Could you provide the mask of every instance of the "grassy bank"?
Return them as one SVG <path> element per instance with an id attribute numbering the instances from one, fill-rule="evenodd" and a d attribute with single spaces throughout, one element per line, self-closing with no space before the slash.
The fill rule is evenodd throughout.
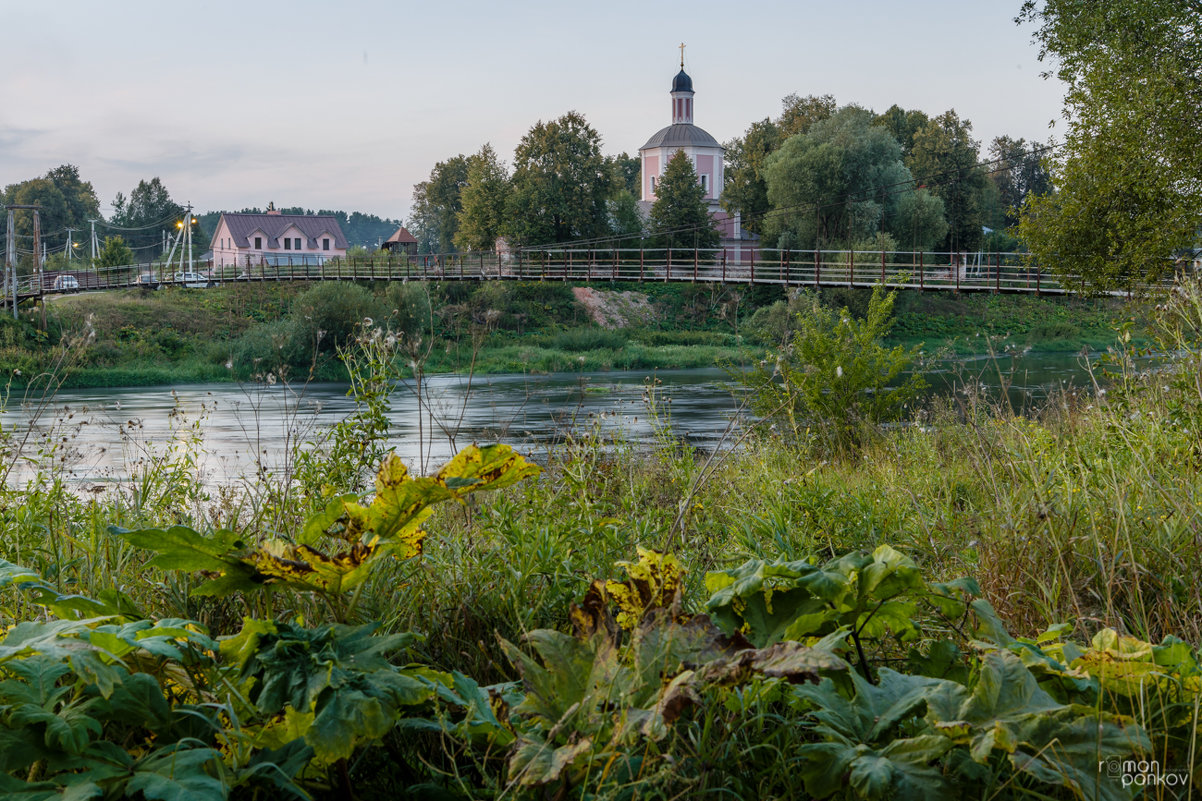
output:
<path id="1" fill-rule="evenodd" d="M 1035 415 L 1019 416 L 965 391 L 920 409 L 914 426 L 873 428 L 845 448 L 804 430 L 787 439 L 765 427 L 718 454 L 699 453 L 664 435 L 650 452 L 599 439 L 590 429 L 568 431 L 539 473 L 502 451 L 472 452 L 434 479 L 411 479 L 393 463 L 373 485 L 362 468 L 379 464 L 380 371 L 401 344 L 376 338 L 359 357 L 361 411 L 318 446 L 294 452 L 287 468 L 212 488 L 195 473 L 199 434 L 149 445 L 127 481 L 82 492 L 66 483 L 58 429 L 22 446 L 5 431 L 4 460 L 34 458 L 42 470 L 28 487 L 0 487 L 0 791 L 22 797 L 126 795 L 179 786 L 204 797 L 429 798 L 878 798 L 883 797 L 1126 798 L 1130 789 L 1102 768 L 1113 760 L 1156 761 L 1162 774 L 1196 779 L 1202 606 L 1202 460 L 1196 359 L 1155 375 L 1125 374 L 1107 396 L 1061 395 Z M 651 390 L 646 415 L 664 414 Z"/>
<path id="2" fill-rule="evenodd" d="M 798 301 L 788 302 L 781 288 L 666 284 L 611 284 L 592 294 L 595 305 L 620 297 L 637 297 L 637 305 L 615 303 L 608 327 L 599 326 L 567 284 L 533 282 L 492 284 L 232 285 L 206 290 L 167 289 L 156 292 L 110 292 L 61 297 L 49 305 L 44 329 L 40 314 L 28 311 L 20 323 L 0 320 L 0 368 L 19 385 L 30 376 L 52 370 L 67 344 L 72 368 L 65 372 L 67 386 L 125 386 L 255 379 L 271 374 L 291 380 L 345 380 L 347 375 L 334 355 L 365 317 L 395 333 L 407 343 L 406 360 L 421 362 L 428 371 L 539 372 L 697 367 L 750 362 L 786 335 Z M 899 295 L 892 341 L 963 353 L 1012 350 L 1071 351 L 1104 349 L 1115 341 L 1115 328 L 1141 313 L 1118 301 L 1002 295 L 910 292 Z M 824 304 L 862 314 L 868 290 L 830 289 L 821 293 Z"/>

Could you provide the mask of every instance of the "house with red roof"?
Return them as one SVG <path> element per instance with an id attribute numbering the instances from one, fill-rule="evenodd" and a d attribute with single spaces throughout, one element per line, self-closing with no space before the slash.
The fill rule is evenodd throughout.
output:
<path id="1" fill-rule="evenodd" d="M 239 266 L 322 264 L 328 259 L 346 256 L 348 243 L 335 217 L 328 215 L 285 215 L 269 206 L 267 213 L 222 213 L 212 238 L 212 263 L 214 267 Z"/>
<path id="2" fill-rule="evenodd" d="M 412 255 L 416 254 L 418 246 L 418 241 L 406 228 L 402 226 L 392 235 L 382 243 L 382 248 L 387 251 Z"/>

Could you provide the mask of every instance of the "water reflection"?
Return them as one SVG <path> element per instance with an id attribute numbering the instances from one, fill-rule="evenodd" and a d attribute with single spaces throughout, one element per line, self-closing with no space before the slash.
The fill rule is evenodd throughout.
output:
<path id="1" fill-rule="evenodd" d="M 69 470 L 68 479 L 81 482 L 121 481 L 132 472 L 161 462 L 172 454 L 194 454 L 206 481 L 224 483 L 254 476 L 261 470 L 280 472 L 294 446 L 311 441 L 354 410 L 344 385 L 313 384 L 301 387 L 217 385 L 62 391 L 40 415 L 35 404 L 11 403 L 0 419 L 4 429 L 25 440 L 23 456 L 9 482 L 28 475 L 38 461 L 52 460 Z M 433 376 L 419 388 L 405 381 L 395 390 L 389 422 L 390 444 L 414 469 L 435 469 L 465 444 L 501 441 L 512 443 L 536 458 L 570 433 L 592 432 L 634 443 L 650 442 L 661 426 L 695 446 L 714 446 L 744 421 L 741 394 L 722 370 L 633 371 L 555 375 Z M 926 373 L 933 392 L 946 393 L 968 382 L 996 392 L 1004 384 L 1016 409 L 1038 402 L 1058 388 L 1089 383 L 1082 358 L 1063 354 L 1028 354 L 1012 361 L 972 358 L 943 362 Z M 657 404 L 648 405 L 648 382 L 655 380 Z"/>

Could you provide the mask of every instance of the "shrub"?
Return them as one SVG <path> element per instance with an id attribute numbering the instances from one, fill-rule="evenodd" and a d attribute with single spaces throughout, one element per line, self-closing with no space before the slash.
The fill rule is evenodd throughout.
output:
<path id="1" fill-rule="evenodd" d="M 753 389 L 753 407 L 760 414 L 783 423 L 796 440 L 808 428 L 817 431 L 826 443 L 840 450 L 858 443 L 865 428 L 900 418 L 904 407 L 926 386 L 921 376 L 914 375 L 897 384 L 900 375 L 914 364 L 917 349 L 887 348 L 881 342 L 889 331 L 895 294 L 874 287 L 864 319 L 854 319 L 845 307 L 839 312 L 823 306 L 813 295 L 803 295 L 798 299 L 805 310 L 797 315 L 792 342 L 740 378 Z"/>
<path id="2" fill-rule="evenodd" d="M 292 317 L 295 322 L 296 346 L 311 346 L 314 342 L 319 352 L 332 353 L 346 344 L 354 334 L 357 326 L 367 318 L 383 322 L 386 315 L 382 306 L 369 290 L 357 284 L 337 282 L 322 282 L 298 296 L 293 306 Z"/>

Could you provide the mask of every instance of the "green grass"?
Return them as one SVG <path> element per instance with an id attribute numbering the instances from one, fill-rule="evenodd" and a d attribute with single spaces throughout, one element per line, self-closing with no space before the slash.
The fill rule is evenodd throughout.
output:
<path id="1" fill-rule="evenodd" d="M 429 349 L 428 371 L 469 370 L 476 347 L 476 370 L 490 373 L 683 368 L 747 362 L 769 342 L 756 340 L 758 329 L 746 325 L 756 313 L 783 299 L 783 290 L 776 287 L 741 288 L 683 284 L 617 283 L 600 288 L 645 293 L 653 310 L 653 321 L 634 328 L 608 331 L 592 324 L 566 284 L 547 282 L 470 284 L 392 285 L 379 282 L 365 285 L 372 293 L 355 300 L 344 285 L 245 284 L 205 290 L 120 291 L 65 297 L 50 304 L 47 331 L 41 331 L 39 315 L 0 324 L 0 370 L 14 376 L 14 384 L 51 368 L 61 342 L 86 339 L 86 346 L 76 350 L 68 386 L 122 386 L 245 379 L 282 370 L 292 381 L 310 375 L 321 380 L 347 380 L 333 354 L 336 336 L 344 338 L 362 316 L 372 316 L 377 325 L 396 325 L 421 352 Z M 1024 296 L 911 292 L 899 294 L 891 344 L 923 342 L 928 351 L 943 349 L 964 354 L 1006 349 L 1074 352 L 1103 349 L 1115 342 L 1115 326 L 1145 316 L 1137 307 L 1101 300 Z M 824 303 L 862 313 L 868 290 L 824 290 Z M 305 298 L 319 300 L 324 317 L 319 322 L 305 305 Z"/>
<path id="2" fill-rule="evenodd" d="M 1065 623 L 1080 642 L 1107 626 L 1154 643 L 1171 634 L 1196 647 L 1202 640 L 1202 540 L 1202 453 L 1196 436 L 1202 405 L 1188 365 L 1181 373 L 1128 374 L 1105 396 L 1061 395 L 1037 412 L 1021 417 L 965 389 L 922 408 L 914 425 L 873 430 L 852 448 L 835 449 L 807 434 L 789 441 L 766 429 L 715 455 L 699 452 L 663 434 L 650 450 L 601 440 L 593 429 L 574 430 L 549 454 L 541 477 L 461 505 L 443 503 L 422 526 L 430 533 L 420 558 L 386 561 L 357 594 L 356 621 L 380 621 L 380 633 L 416 631 L 425 636 L 401 659 L 469 676 L 481 685 L 522 679 L 500 645 L 537 629 L 570 630 L 570 607 L 585 597 L 595 579 L 621 575 L 614 563 L 634 558 L 637 545 L 672 552 L 684 566 L 684 613 L 701 613 L 707 571 L 731 569 L 747 559 L 826 559 L 887 543 L 913 560 L 928 581 L 974 576 L 1012 635 L 1039 636 L 1050 624 Z M 198 575 L 156 568 L 110 529 L 187 525 L 205 533 L 232 527 L 246 544 L 298 532 L 307 515 L 344 487 L 323 487 L 320 464 L 303 483 L 272 475 L 251 476 L 231 487 L 205 487 L 194 461 L 204 430 L 196 427 L 171 443 L 127 444 L 138 461 L 130 480 L 93 493 L 68 485 L 62 440 L 76 423 L 62 421 L 19 452 L 7 429 L 5 460 L 40 459 L 41 470 L 29 486 L 0 485 L 0 558 L 34 569 L 60 592 L 96 597 L 119 588 L 150 617 L 198 620 L 214 637 L 236 634 L 247 614 L 315 625 L 328 620 L 329 608 L 294 593 L 222 598 L 192 595 Z M 785 797 L 803 794 L 798 747 L 814 738 L 811 708 L 789 703 L 780 683 L 754 682 L 708 695 L 663 740 L 642 739 L 640 769 L 625 776 L 618 761 L 603 790 L 614 797 L 686 797 L 719 792 Z M 388 797 L 397 786 L 430 782 L 486 798 L 506 788 L 506 750 L 428 729 L 390 734 L 336 770 L 310 776 L 317 797 L 336 797 L 344 788 L 326 776 L 352 781 L 362 797 Z M 591 347 L 578 355 L 538 344 L 487 346 L 483 363 L 554 369 L 565 360 L 593 359 L 577 369 L 620 369 L 626 359 L 682 359 L 730 348 L 712 331 L 702 342 L 645 344 L 632 332 L 621 348 Z M 45 613 L 22 592 L 0 589 L 0 614 L 5 622 L 37 619 Z M 891 667 L 915 658 L 908 642 L 881 645 Z M 544 788 L 510 787 L 512 797 L 537 798 Z M 564 746 L 584 742 L 584 733 L 564 732 Z M 1144 725 L 1163 734 L 1169 726 L 1147 717 Z M 1015 799 L 1030 787 L 1016 787 L 997 796 Z M 595 775 L 574 788 L 603 786 Z M 1175 770 L 1188 756 L 1172 752 Z M 652 394 L 648 415 L 661 413 Z"/>

